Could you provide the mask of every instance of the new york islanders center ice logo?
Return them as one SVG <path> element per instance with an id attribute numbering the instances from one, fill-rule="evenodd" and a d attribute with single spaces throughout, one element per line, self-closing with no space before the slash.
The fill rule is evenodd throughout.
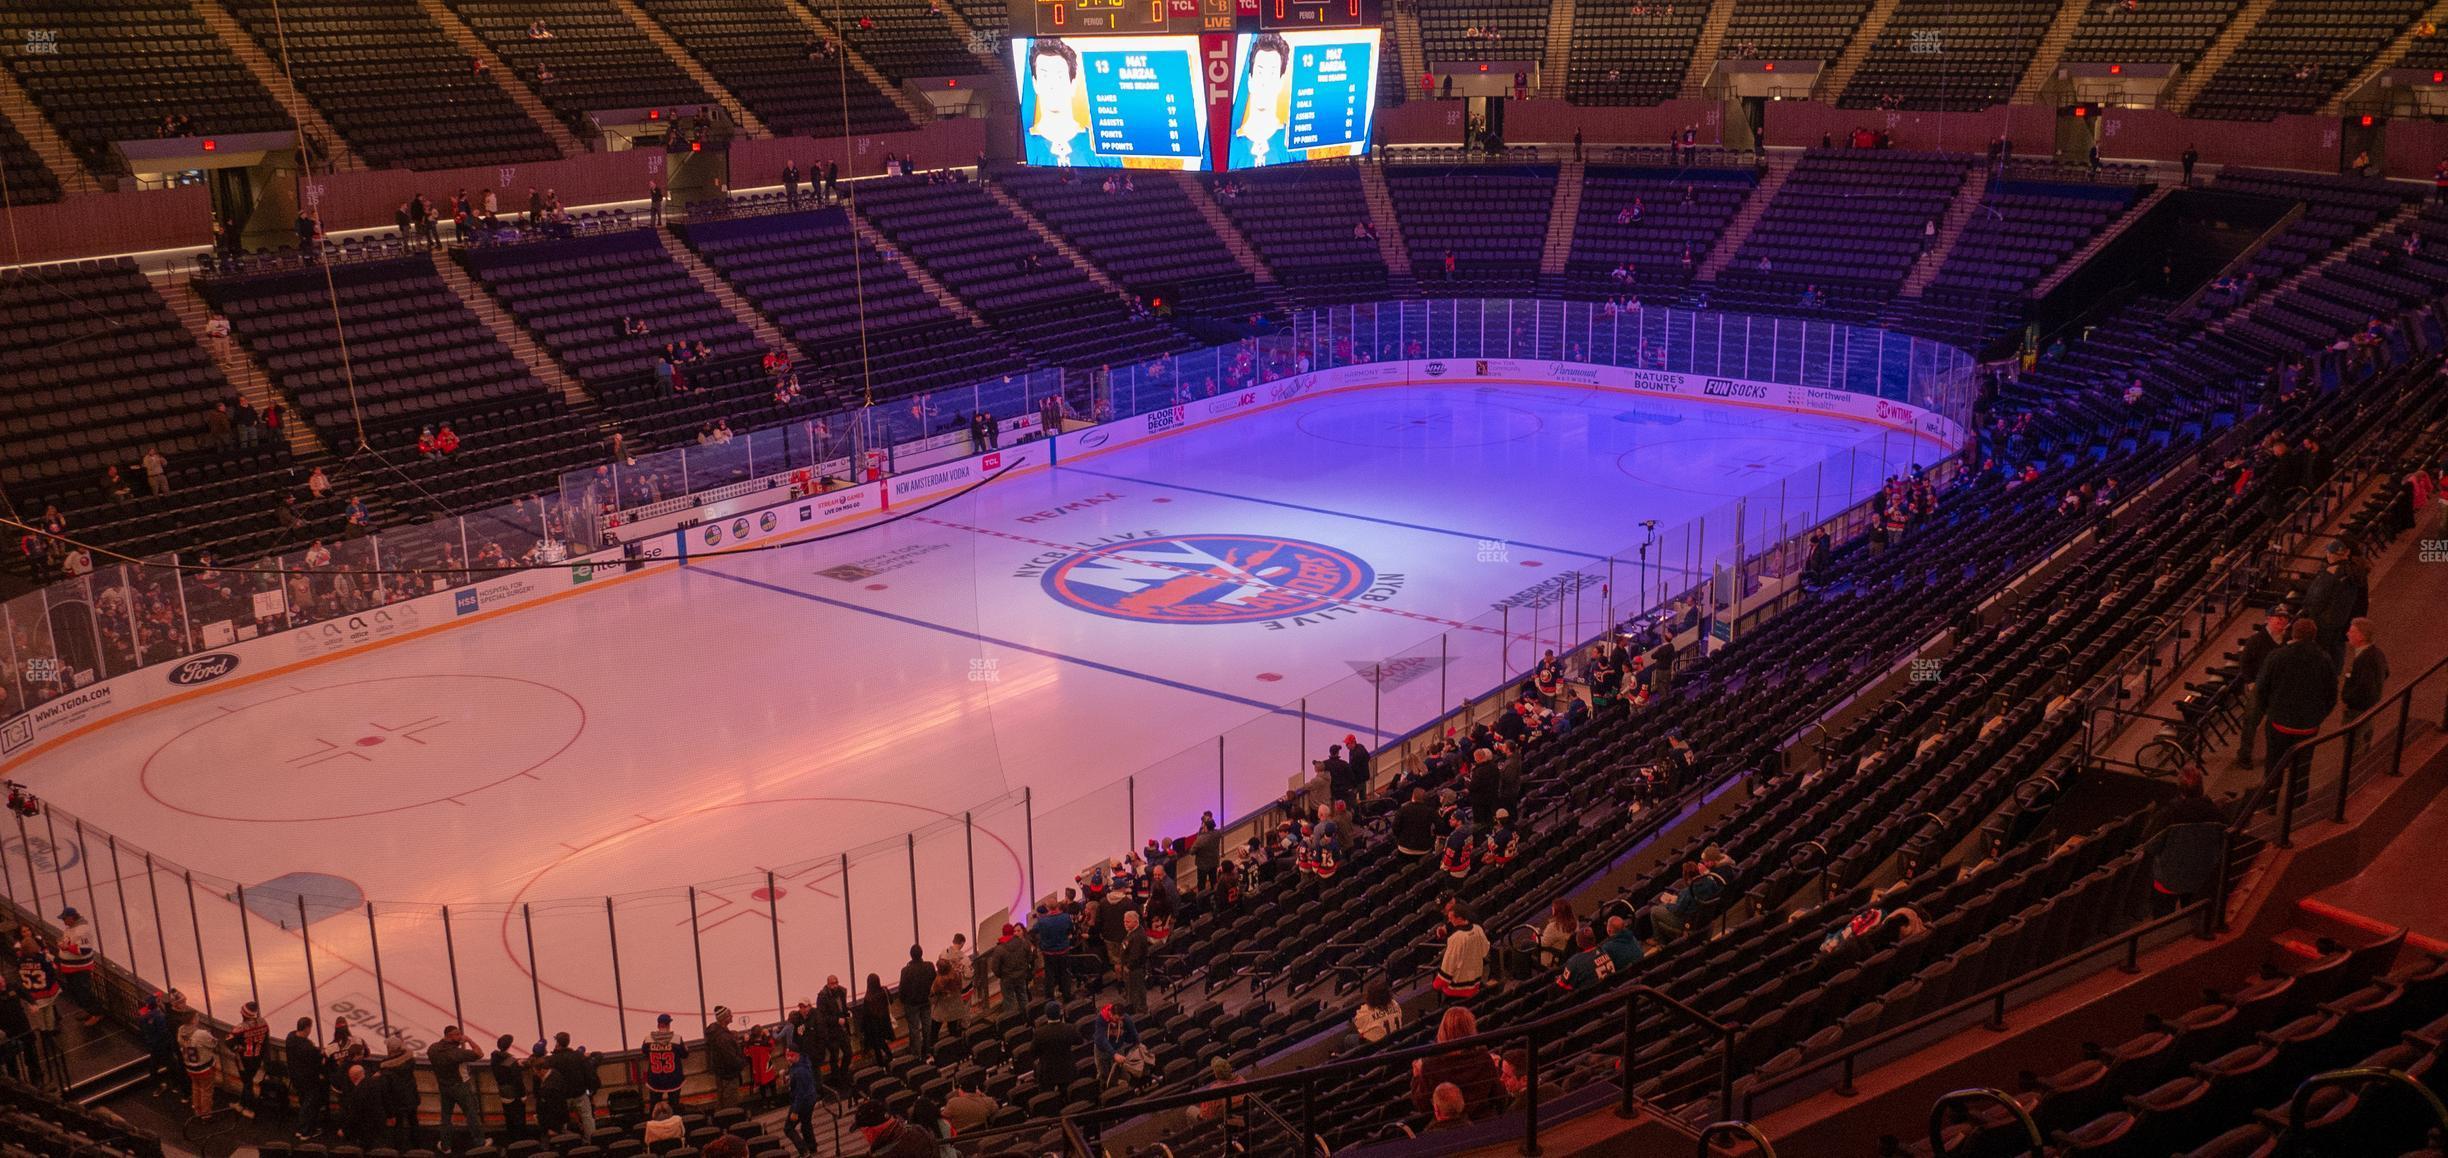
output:
<path id="1" fill-rule="evenodd" d="M 1189 533 L 1111 543 L 1084 550 L 1047 568 L 1041 580 L 1044 590 L 1059 603 L 1096 614 L 1139 622 L 1173 624 L 1238 624 L 1264 622 L 1321 611 L 1359 597 L 1376 581 L 1373 567 L 1349 552 L 1306 541 L 1272 536 Z"/>

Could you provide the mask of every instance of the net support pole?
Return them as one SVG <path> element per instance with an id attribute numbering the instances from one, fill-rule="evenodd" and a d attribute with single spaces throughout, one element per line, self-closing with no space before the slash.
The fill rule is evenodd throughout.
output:
<path id="1" fill-rule="evenodd" d="M 851 889 L 848 874 L 848 861 L 846 852 L 840 855 L 840 865 L 842 885 L 842 897 L 845 927 L 845 941 L 849 964 L 849 970 L 855 987 L 858 975 L 855 959 L 855 934 L 851 898 Z"/>
<path id="2" fill-rule="evenodd" d="M 693 967 L 701 1020 L 710 1021 L 708 1005 L 706 1001 L 697 893 L 695 886 L 689 886 L 687 891 Z"/>
<path id="3" fill-rule="evenodd" d="M 25 817 L 21 814 L 15 818 L 20 837 L 20 850 L 27 868 L 31 903 L 28 909 L 28 920 L 39 921 L 43 905 L 40 894 L 39 875 L 32 843 L 25 822 Z"/>
<path id="4" fill-rule="evenodd" d="M 55 886 L 59 894 L 63 908 L 67 907 L 68 886 L 65 881 L 62 847 L 57 837 L 55 821 L 52 812 L 46 808 L 43 813 L 50 858 L 53 866 Z"/>
<path id="5" fill-rule="evenodd" d="M 191 919 L 191 931 L 197 956 L 199 975 L 199 987 L 204 999 L 206 1018 L 214 1018 L 209 971 L 205 958 L 201 936 L 199 909 L 195 898 L 193 877 L 191 871 L 182 874 L 186 885 Z"/>
<path id="6" fill-rule="evenodd" d="M 378 1011 L 383 1023 L 384 1031 L 387 1037 L 391 1028 L 387 1010 L 387 991 L 383 977 L 383 969 L 374 907 L 369 900 L 364 907 L 368 927 L 377 991 Z"/>
<path id="7" fill-rule="evenodd" d="M 261 1003 L 260 988 L 251 946 L 251 931 L 248 920 L 248 911 L 243 884 L 235 886 L 237 915 L 242 938 L 242 948 L 248 976 L 250 1000 L 260 1011 Z"/>
<path id="8" fill-rule="evenodd" d="M 521 916 L 527 948 L 531 991 L 539 1041 L 545 1040 L 546 1034 L 541 995 L 540 977 L 541 969 L 536 953 L 532 922 L 532 906 L 528 903 L 521 903 Z"/>
<path id="9" fill-rule="evenodd" d="M 604 900 L 607 922 L 608 941 L 615 998 L 613 1009 L 616 1025 L 615 1041 L 626 1042 L 625 1003 L 620 965 L 614 904 L 611 897 L 606 896 Z"/>
<path id="10" fill-rule="evenodd" d="M 156 944 L 161 956 L 163 985 L 167 987 L 174 985 L 167 949 L 166 935 L 162 921 L 157 876 L 152 856 L 148 851 L 144 859 L 147 872 L 147 879 L 156 933 Z"/>
<path id="11" fill-rule="evenodd" d="M 87 904 L 98 912 L 99 902 L 92 875 L 92 861 L 86 850 L 85 838 L 80 820 L 72 819 L 72 828 L 85 881 Z M 94 938 L 97 959 L 104 965 L 108 965 L 106 941 L 97 923 Z M 134 972 L 131 959 L 130 974 Z M 124 925 L 124 912 L 121 919 Z M 2401 717 L 2401 736 L 2403 721 Z"/>
<path id="12" fill-rule="evenodd" d="M 319 996 L 319 985 L 314 964 L 311 945 L 311 933 L 304 894 L 300 892 L 295 898 L 298 911 L 299 925 L 311 1005 L 310 1014 L 314 1021 L 315 1033 L 319 1044 L 322 1039 L 323 1033 L 320 1020 L 321 1008 Z"/>
<path id="13" fill-rule="evenodd" d="M 440 914 L 446 950 L 446 967 L 448 971 L 452 997 L 452 1009 L 454 1021 L 461 1025 L 465 1025 L 460 984 L 456 963 L 455 940 L 448 906 L 442 906 Z"/>
<path id="14" fill-rule="evenodd" d="M 778 1011 L 784 1007 L 784 986 L 781 944 L 779 935 L 778 894 L 774 873 L 769 869 L 766 874 L 769 926 L 774 964 L 777 1006 Z"/>
<path id="15" fill-rule="evenodd" d="M 133 941 L 133 925 L 128 911 L 124 883 L 124 874 L 120 867 L 115 835 L 106 836 L 106 844 L 111 861 L 111 873 L 120 914 L 123 939 L 127 947 L 126 965 L 131 976 L 136 974 L 138 965 L 136 948 Z M 168 981 L 165 973 L 162 984 L 167 985 Z"/>

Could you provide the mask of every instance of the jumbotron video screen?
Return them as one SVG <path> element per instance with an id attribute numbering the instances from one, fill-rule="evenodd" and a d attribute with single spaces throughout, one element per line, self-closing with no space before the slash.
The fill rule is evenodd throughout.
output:
<path id="1" fill-rule="evenodd" d="M 1365 153 L 1370 148 L 1382 49 L 1372 0 L 1015 0 L 1010 51 L 1019 100 L 1022 160 L 1031 166 L 1202 170 L 1245 169 Z"/>

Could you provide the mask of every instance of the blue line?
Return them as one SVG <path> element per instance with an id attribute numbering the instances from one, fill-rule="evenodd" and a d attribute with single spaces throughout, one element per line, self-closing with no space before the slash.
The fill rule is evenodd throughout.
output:
<path id="1" fill-rule="evenodd" d="M 1176 690 L 1198 694 L 1276 714 L 1298 716 L 1300 712 L 1282 706 L 1209 689 L 1171 679 L 930 622 L 921 619 L 859 605 L 698 565 L 684 573 L 706 575 L 846 610 L 866 614 L 906 625 L 1019 651 L 1111 674 L 1137 679 Z M 1381 736 L 1373 727 L 1320 716 L 1310 716 L 1313 720 L 1352 732 Z"/>
<path id="2" fill-rule="evenodd" d="M 1164 488 L 1322 515 L 1474 540 L 1499 541 L 1531 549 L 1595 560 L 1607 558 L 1604 554 L 1551 546 L 1511 539 L 1498 535 L 1485 535 L 1334 510 L 1163 481 L 1127 476 L 1073 466 L 1058 469 L 1112 480 Z"/>

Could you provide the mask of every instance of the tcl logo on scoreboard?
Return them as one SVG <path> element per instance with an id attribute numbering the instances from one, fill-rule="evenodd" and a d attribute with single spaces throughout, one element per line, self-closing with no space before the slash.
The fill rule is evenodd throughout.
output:
<path id="1" fill-rule="evenodd" d="M 1200 37 L 1201 60 L 1207 92 L 1210 157 L 1214 168 L 1223 169 L 1230 152 L 1233 130 L 1233 111 L 1236 77 L 1234 56 L 1235 38 L 1232 34 L 1202 33 Z M 1247 10 L 1255 12 L 1256 0 L 1238 0 Z"/>
<path id="2" fill-rule="evenodd" d="M 1199 15 L 1199 0 L 1168 0 L 1168 11 L 1173 20 L 1196 20 Z"/>

